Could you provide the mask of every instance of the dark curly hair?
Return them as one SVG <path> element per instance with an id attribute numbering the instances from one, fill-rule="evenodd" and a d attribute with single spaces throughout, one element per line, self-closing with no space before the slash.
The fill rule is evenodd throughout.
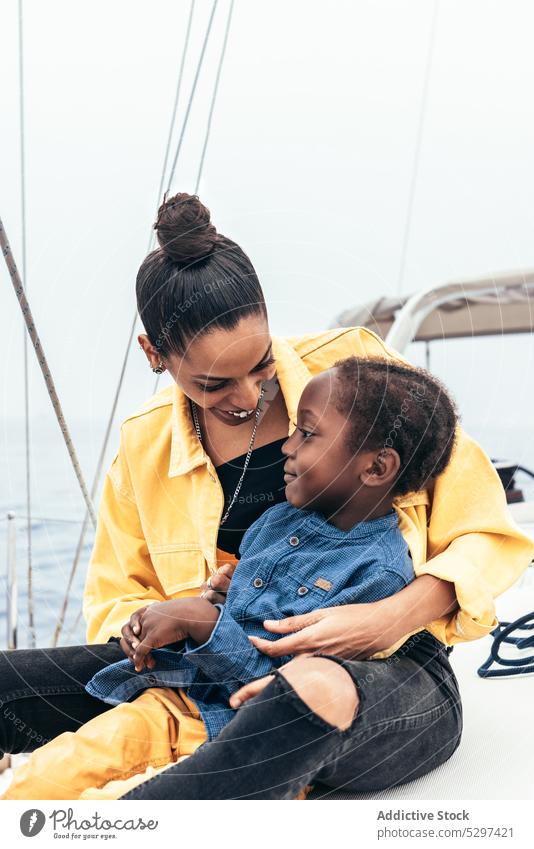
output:
<path id="1" fill-rule="evenodd" d="M 173 353 L 184 355 L 190 342 L 198 336 L 216 329 L 230 330 L 236 327 L 242 318 L 252 315 L 268 317 L 263 293 L 252 263 L 241 247 L 230 239 L 217 232 L 211 221 L 210 213 L 195 194 L 179 193 L 161 203 L 155 225 L 159 246 L 144 259 L 137 276 L 136 287 L 138 312 L 151 342 L 163 357 Z"/>
<path id="2" fill-rule="evenodd" d="M 444 385 L 434 376 L 422 368 L 410 367 L 386 360 L 351 357 L 335 362 L 336 376 L 334 402 L 337 410 L 351 422 L 352 427 L 349 439 L 350 452 L 393 447 L 400 455 L 401 469 L 392 489 L 391 495 L 400 495 L 423 488 L 445 469 L 450 459 L 455 440 L 455 433 L 459 418 L 456 407 Z"/>

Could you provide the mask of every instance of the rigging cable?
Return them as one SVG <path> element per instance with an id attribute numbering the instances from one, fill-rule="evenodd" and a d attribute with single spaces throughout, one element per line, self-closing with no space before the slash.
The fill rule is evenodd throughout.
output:
<path id="1" fill-rule="evenodd" d="M 231 0 L 229 8 L 223 42 L 212 96 L 203 146 L 200 161 L 194 192 L 195 196 L 198 192 L 206 154 L 211 128 L 213 114 L 217 97 L 222 68 L 226 52 L 226 50 L 233 12 L 234 0 Z"/>
<path id="2" fill-rule="evenodd" d="M 30 638 L 30 647 L 36 647 L 36 636 L 34 614 L 33 573 L 32 530 L 31 477 L 31 459 L 30 446 L 31 442 L 30 427 L 29 374 L 28 340 L 26 330 L 23 325 L 23 357 L 24 391 L 26 491 L 27 551 L 27 592 L 28 622 Z M 26 227 L 26 186 L 25 163 L 25 118 L 24 83 L 23 0 L 18 1 L 19 57 L 19 92 L 20 186 L 21 208 L 21 239 L 22 277 L 23 285 L 27 290 L 27 250 Z"/>
<path id="3" fill-rule="evenodd" d="M 172 139 L 174 128 L 176 121 L 177 110 L 181 89 L 186 57 L 188 49 L 195 4 L 195 0 L 191 0 L 188 22 L 182 51 L 182 55 L 175 95 L 163 164 L 158 190 L 156 202 L 156 210 L 158 209 L 161 202 L 162 193 L 167 169 Z M 151 228 L 147 252 L 151 250 L 155 236 L 153 228 Z M 137 311 L 135 317 L 137 319 Z"/>
<path id="4" fill-rule="evenodd" d="M 216 102 L 221 73 L 225 55 L 231 23 L 234 4 L 234 0 L 231 0 L 228 13 L 224 36 L 213 90 L 202 151 L 194 190 L 194 194 L 197 194 L 199 187 L 204 165 L 206 153 L 210 135 L 212 119 Z M 154 383 L 153 394 L 157 393 L 159 386 L 160 375 L 157 375 Z M 170 183 L 167 189 L 170 190 Z"/>
<path id="5" fill-rule="evenodd" d="M 29 304 L 24 289 L 11 249 L 6 232 L 0 218 L 0 248 L 4 257 L 23 316 L 37 357 L 54 410 L 63 435 L 64 439 L 79 485 L 93 524 L 96 526 L 96 515 L 70 435 L 57 394 L 54 383 L 39 336 L 37 332 Z"/>
<path id="6" fill-rule="evenodd" d="M 211 30 L 216 9 L 218 4 L 218 0 L 213 0 L 211 12 L 203 42 L 199 59 L 189 97 L 184 118 L 173 161 L 170 174 L 168 179 L 167 190 L 169 190 L 173 180 L 176 167 L 180 153 L 188 122 L 190 113 L 196 90 L 197 85 L 204 59 L 205 53 Z"/>
<path id="7" fill-rule="evenodd" d="M 432 66 L 439 7 L 439 0 L 434 0 L 430 34 L 423 88 L 418 128 L 417 132 L 411 181 L 410 183 L 408 205 L 401 254 L 397 286 L 397 295 L 401 294 L 404 279 L 408 247 L 410 236 L 420 156 L 427 105 L 430 75 Z"/>

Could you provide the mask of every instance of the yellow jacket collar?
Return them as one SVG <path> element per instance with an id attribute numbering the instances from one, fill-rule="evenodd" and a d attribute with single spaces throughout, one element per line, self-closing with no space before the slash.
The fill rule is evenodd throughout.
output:
<path id="1" fill-rule="evenodd" d="M 175 383 L 173 395 L 172 426 L 169 478 L 185 474 L 207 461 L 207 456 L 198 439 L 191 416 L 189 399 Z M 277 376 L 287 409 L 290 421 L 288 436 L 293 432 L 296 418 L 298 403 L 303 390 L 312 376 L 300 357 L 287 340 L 272 336 L 273 354 L 276 362 Z"/>

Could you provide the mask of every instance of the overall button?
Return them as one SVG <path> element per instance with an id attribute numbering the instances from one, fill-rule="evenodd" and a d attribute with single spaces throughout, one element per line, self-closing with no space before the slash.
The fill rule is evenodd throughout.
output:
<path id="1" fill-rule="evenodd" d="M 261 578 L 257 577 L 256 577 L 253 582 L 254 587 L 257 588 L 261 588 L 263 585 L 263 581 Z"/>
<path id="2" fill-rule="evenodd" d="M 308 593 L 308 588 L 304 586 L 302 586 L 298 588 L 297 593 L 299 596 L 303 596 Z"/>
<path id="3" fill-rule="evenodd" d="M 289 542 L 291 546 L 295 546 L 299 544 L 299 538 L 296 536 L 292 536 L 289 538 Z"/>
<path id="4" fill-rule="evenodd" d="M 146 681 L 151 684 L 156 685 L 158 682 L 158 680 L 156 676 L 152 675 L 148 675 L 146 678 Z"/>

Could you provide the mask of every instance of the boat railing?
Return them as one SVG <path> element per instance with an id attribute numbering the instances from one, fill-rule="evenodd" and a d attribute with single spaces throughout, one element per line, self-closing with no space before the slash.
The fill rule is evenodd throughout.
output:
<path id="1" fill-rule="evenodd" d="M 6 517 L 7 523 L 6 594 L 6 607 L 7 637 L 6 644 L 9 651 L 17 648 L 18 589 L 17 578 L 16 551 L 16 515 L 12 512 L 8 512 Z"/>
<path id="2" fill-rule="evenodd" d="M 6 583 L 6 602 L 5 606 L 6 614 L 6 645 L 8 650 L 14 650 L 18 648 L 18 609 L 19 601 L 17 567 L 17 517 L 15 511 L 8 511 L 5 517 L 0 517 L 0 522 L 5 521 L 7 526 L 6 537 L 6 569 L 5 573 Z M 84 520 L 65 517 L 52 517 L 32 516 L 32 522 L 53 523 L 60 523 L 81 525 Z"/>

